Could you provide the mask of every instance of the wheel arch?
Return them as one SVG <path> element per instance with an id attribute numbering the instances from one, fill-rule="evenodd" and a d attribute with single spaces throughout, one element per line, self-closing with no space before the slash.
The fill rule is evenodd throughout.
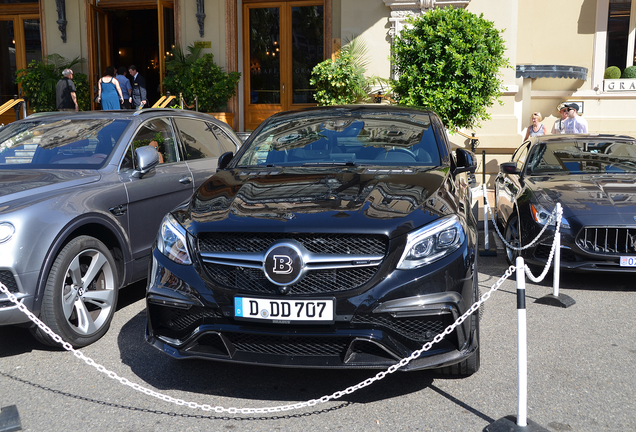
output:
<path id="1" fill-rule="evenodd" d="M 54 261 L 61 250 L 74 238 L 83 235 L 94 237 L 104 243 L 115 259 L 118 276 L 119 288 L 124 287 L 130 273 L 129 264 L 133 258 L 129 245 L 128 236 L 119 225 L 100 214 L 85 214 L 67 224 L 58 234 L 46 254 L 37 282 L 33 306 L 33 312 L 39 316 L 42 303 L 42 298 L 47 279 Z"/>

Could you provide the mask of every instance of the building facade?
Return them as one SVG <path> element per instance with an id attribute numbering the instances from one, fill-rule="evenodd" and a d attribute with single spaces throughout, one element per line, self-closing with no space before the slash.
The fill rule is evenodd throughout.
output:
<path id="1" fill-rule="evenodd" d="M 558 115 L 557 106 L 565 100 L 579 104 L 592 132 L 636 135 L 636 83 L 629 79 L 607 80 L 603 76 L 608 65 L 623 69 L 634 64 L 636 16 L 636 0 L 570 0 L 566 2 L 508 0 L 80 0 L 0 0 L 0 86 L 3 102 L 19 92 L 12 80 L 16 70 L 24 67 L 33 59 L 56 53 L 68 59 L 80 57 L 86 60 L 77 69 L 87 74 L 93 90 L 106 65 L 123 66 L 136 65 L 148 83 L 149 98 L 152 103 L 161 95 L 161 82 L 165 72 L 164 58 L 175 45 L 184 50 L 194 44 L 213 54 L 216 62 L 226 70 L 242 72 L 237 96 L 229 102 L 228 111 L 235 113 L 233 128 L 239 131 L 251 130 L 273 112 L 313 105 L 314 101 L 308 80 L 313 66 L 334 53 L 340 45 L 355 37 L 362 38 L 372 53 L 367 73 L 383 77 L 391 77 L 391 39 L 402 30 L 406 16 L 419 15 L 434 7 L 461 7 L 492 21 L 503 33 L 512 69 L 503 70 L 502 104 L 491 108 L 492 119 L 475 130 L 461 132 L 479 137 L 477 152 L 486 151 L 486 173 L 491 176 L 521 142 L 533 112 L 540 111 L 549 131 Z M 457 145 L 469 147 L 471 141 L 456 133 L 450 137 Z M 13 113 L 7 113 L 0 122 L 11 121 Z"/>

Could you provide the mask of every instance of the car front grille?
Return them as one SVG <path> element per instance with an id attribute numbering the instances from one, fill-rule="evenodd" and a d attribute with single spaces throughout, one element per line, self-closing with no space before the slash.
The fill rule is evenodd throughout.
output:
<path id="1" fill-rule="evenodd" d="M 309 252 L 323 254 L 352 254 L 382 255 L 386 253 L 387 247 L 387 241 L 384 236 L 368 235 L 318 234 L 258 233 L 205 233 L 198 238 L 198 247 L 201 252 L 266 252 L 274 242 L 282 240 L 295 240 L 304 246 Z"/>
<path id="2" fill-rule="evenodd" d="M 366 283 L 374 276 L 378 269 L 377 267 L 352 267 L 351 268 L 320 270 L 311 271 L 299 282 L 291 286 L 288 294 L 309 295 L 332 293 L 354 289 Z M 278 292 L 279 287 L 267 280 L 262 270 L 258 269 L 204 263 L 204 269 L 216 284 L 243 292 L 270 294 Z"/>
<path id="3" fill-rule="evenodd" d="M 250 353 L 283 355 L 296 356 L 319 356 L 340 355 L 348 345 L 350 341 L 350 337 L 323 337 L 301 336 L 296 337 L 264 335 L 258 334 L 234 333 L 224 333 L 236 350 Z"/>
<path id="4" fill-rule="evenodd" d="M 352 324 L 360 324 L 366 327 L 372 326 L 373 327 L 394 332 L 408 339 L 419 342 L 431 341 L 437 334 L 442 333 L 450 322 L 445 323 L 441 316 L 429 317 L 395 318 L 387 314 L 370 314 L 368 315 L 355 315 L 352 320 Z"/>
<path id="5" fill-rule="evenodd" d="M 160 306 L 152 304 L 148 306 L 153 309 L 152 312 L 154 318 L 152 322 L 159 323 L 168 330 L 175 332 L 181 332 L 193 329 L 204 323 L 206 319 L 211 320 L 222 317 L 221 312 L 210 308 L 195 306 L 188 309 Z"/>
<path id="6" fill-rule="evenodd" d="M 636 227 L 627 228 L 605 227 L 586 227 L 577 235 L 576 244 L 583 250 L 592 253 L 609 255 L 632 254 L 636 254 Z"/>
<path id="7" fill-rule="evenodd" d="M 197 245 L 199 253 L 213 253 L 221 257 L 223 253 L 234 254 L 264 254 L 276 243 L 284 240 L 298 242 L 306 251 L 323 256 L 369 256 L 382 257 L 386 255 L 388 248 L 388 240 L 385 236 L 370 235 L 319 234 L 261 233 L 203 233 L 198 238 Z M 308 270 L 300 280 L 289 287 L 288 294 L 305 295 L 328 294 L 356 289 L 368 283 L 381 267 L 376 264 L 364 266 L 350 264 L 329 268 Z M 268 280 L 262 269 L 235 263 L 230 264 L 207 262 L 202 258 L 203 269 L 213 283 L 220 287 L 236 290 L 243 293 L 251 293 L 270 294 L 278 292 L 279 287 Z"/>

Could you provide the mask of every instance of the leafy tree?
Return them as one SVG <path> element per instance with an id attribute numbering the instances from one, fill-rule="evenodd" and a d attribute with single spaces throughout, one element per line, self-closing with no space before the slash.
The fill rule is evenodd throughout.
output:
<path id="1" fill-rule="evenodd" d="M 501 68 L 511 67 L 508 59 L 504 57 L 505 45 L 501 34 L 504 30 L 497 30 L 492 22 L 463 9 L 449 8 L 436 8 L 418 17 L 407 20 L 409 24 L 394 41 L 392 59 L 399 77 L 393 87 L 399 103 L 403 105 L 429 107 L 438 113 L 450 130 L 459 127 L 474 128 L 482 120 L 490 119 L 487 109 L 498 101 L 503 81 L 499 76 Z"/>
<path id="2" fill-rule="evenodd" d="M 84 61 L 78 57 L 70 61 L 58 54 L 53 54 L 45 57 L 42 61 L 33 60 L 29 63 L 26 69 L 21 69 L 16 72 L 17 77 L 15 82 L 22 85 L 22 91 L 26 100 L 28 101 L 29 107 L 33 112 L 56 111 L 56 87 L 57 83 L 62 77 L 62 71 L 67 68 L 73 69 L 74 66 Z M 80 73 L 74 73 L 73 78 L 76 88 L 76 94 L 78 101 L 79 110 L 89 110 L 90 106 L 88 80 L 87 75 Z"/>

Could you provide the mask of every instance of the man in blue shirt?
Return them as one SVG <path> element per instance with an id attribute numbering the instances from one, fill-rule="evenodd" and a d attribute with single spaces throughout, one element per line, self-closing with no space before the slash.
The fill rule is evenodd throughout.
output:
<path id="1" fill-rule="evenodd" d="M 124 66 L 120 66 L 117 70 L 116 78 L 120 85 L 120 86 L 124 100 L 120 107 L 123 109 L 129 109 L 131 108 L 129 100 L 132 94 L 132 89 L 130 81 L 126 75 L 126 69 Z"/>

